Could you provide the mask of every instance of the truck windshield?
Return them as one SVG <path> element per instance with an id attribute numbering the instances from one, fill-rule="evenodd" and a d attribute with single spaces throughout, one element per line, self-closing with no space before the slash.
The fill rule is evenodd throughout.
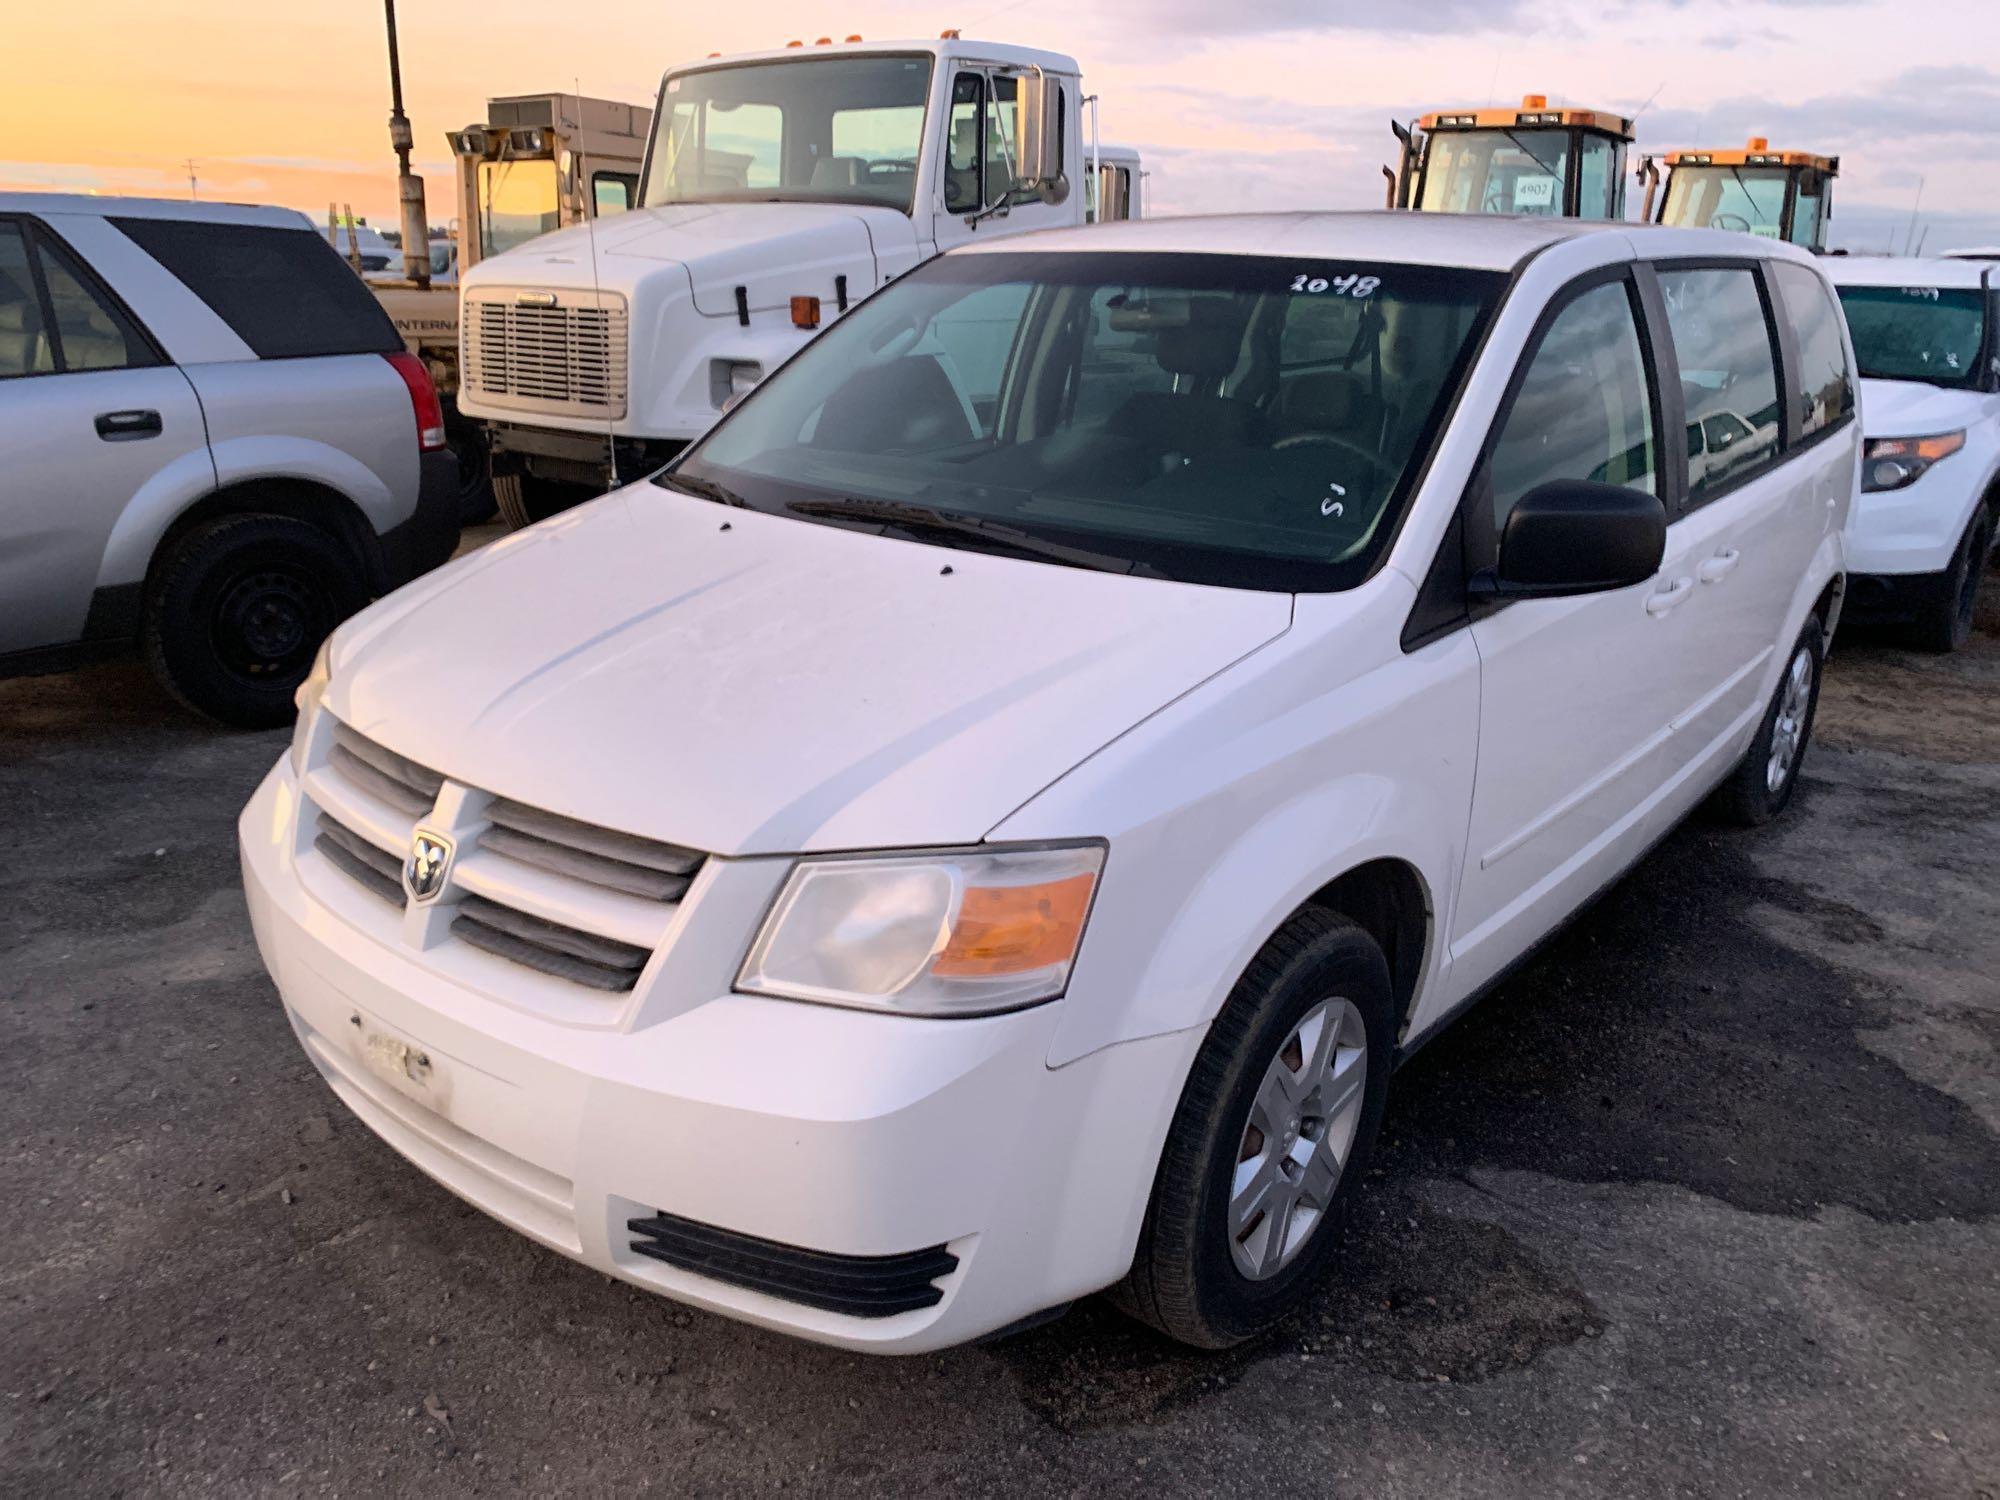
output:
<path id="1" fill-rule="evenodd" d="M 1838 288 L 1862 376 L 1879 379 L 1917 381 L 1949 386 L 1972 385 L 1979 377 L 1980 352 L 1986 339 L 1984 297 L 1976 288 L 1844 286 Z"/>
<path id="2" fill-rule="evenodd" d="M 556 163 L 548 158 L 528 158 L 481 163 L 478 174 L 479 224 L 482 256 L 492 256 L 560 227 Z"/>
<path id="3" fill-rule="evenodd" d="M 1671 171 L 1660 221 L 1669 226 L 1731 230 L 1773 238 L 1780 238 L 1787 177 L 1787 169 L 1722 166 L 1676 166 Z"/>
<path id="4" fill-rule="evenodd" d="M 1360 583 L 1386 548 L 1504 279 L 1496 273 L 1411 265 L 1182 254 L 1007 252 L 943 257 L 904 277 L 834 323 L 656 481 L 666 488 L 827 523 L 1077 565 L 1251 589 L 1327 591 Z"/>
<path id="5" fill-rule="evenodd" d="M 931 73 L 928 56 L 816 57 L 704 69 L 667 78 L 656 115 L 642 200 L 648 206 L 679 202 L 760 201 L 834 201 L 874 203 L 909 212 L 913 203 Z"/>
<path id="6" fill-rule="evenodd" d="M 1419 208 L 1427 211 L 1555 216 L 1563 215 L 1571 136 L 1565 129 L 1468 130 L 1433 133 L 1426 151 Z"/>

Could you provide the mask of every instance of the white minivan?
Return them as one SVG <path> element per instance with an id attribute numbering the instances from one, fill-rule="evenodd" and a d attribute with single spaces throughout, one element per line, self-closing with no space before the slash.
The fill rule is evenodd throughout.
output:
<path id="1" fill-rule="evenodd" d="M 1249 1336 L 1298 1302 L 1337 1248 L 1335 1227 L 1375 1142 L 1395 1066 L 1710 795 L 1741 821 L 1767 819 L 1792 797 L 1843 584 L 1842 529 L 1858 466 L 1849 348 L 1826 277 L 1802 251 L 1724 233 L 1430 215 L 1307 214 L 1105 225 L 953 251 L 856 306 L 664 472 L 453 563 L 346 624 L 301 694 L 297 734 L 239 823 L 254 931 L 302 1046 L 345 1104 L 424 1172 L 512 1227 L 611 1276 L 732 1316 L 858 1350 L 922 1351 L 1018 1325 L 1100 1288 L 1179 1340 L 1215 1347 Z M 1689 432 L 1725 412 L 1747 451 L 1691 474 Z"/>

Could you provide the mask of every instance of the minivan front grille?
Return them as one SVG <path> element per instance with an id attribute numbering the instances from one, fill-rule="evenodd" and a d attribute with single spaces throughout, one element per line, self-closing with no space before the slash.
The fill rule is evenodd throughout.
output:
<path id="1" fill-rule="evenodd" d="M 626 414 L 628 322 L 625 302 L 614 294 L 481 287 L 467 292 L 462 322 L 461 381 L 466 388 L 490 404 L 517 411 L 616 419 Z"/>
<path id="2" fill-rule="evenodd" d="M 313 847 L 333 864 L 373 894 L 390 903 L 401 905 L 404 901 L 401 862 L 330 816 L 322 814 Z"/>
<path id="3" fill-rule="evenodd" d="M 491 826 L 480 835 L 480 846 L 517 861 L 596 886 L 658 902 L 677 901 L 685 892 L 704 858 L 698 852 L 613 831 L 504 799 L 496 799 L 485 812 Z"/>
<path id="4" fill-rule="evenodd" d="M 342 723 L 335 722 L 328 763 L 344 777 L 378 799 L 416 818 L 430 812 L 445 781 L 441 775 L 375 743 Z"/>
<path id="5" fill-rule="evenodd" d="M 564 982 L 609 995 L 630 992 L 675 921 L 679 905 L 707 858 L 700 851 L 595 825 L 508 798 L 491 797 L 391 749 L 335 719 L 321 758 L 309 766 L 304 789 L 317 815 L 311 848 L 330 865 L 378 898 L 401 909 L 409 899 L 403 876 L 417 827 L 456 842 L 444 889 L 431 896 L 448 917 L 450 936 L 465 946 Z M 574 1004 L 550 989 L 548 999 L 557 1005 Z"/>
<path id="6" fill-rule="evenodd" d="M 474 947 L 548 974 L 608 992 L 623 992 L 632 989 L 650 954 L 648 949 L 545 920 L 479 896 L 464 897 L 452 925 L 453 934 Z"/>

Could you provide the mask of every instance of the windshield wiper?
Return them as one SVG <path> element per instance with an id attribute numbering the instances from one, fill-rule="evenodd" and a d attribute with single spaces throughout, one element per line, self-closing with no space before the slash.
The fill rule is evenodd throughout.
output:
<path id="1" fill-rule="evenodd" d="M 1529 156 L 1541 170 L 1559 184 L 1564 184 L 1565 174 L 1544 162 L 1513 130 L 1503 129 L 1503 134 L 1525 154 Z"/>
<path id="2" fill-rule="evenodd" d="M 652 482 L 659 486 L 681 490 L 695 497 L 726 505 L 747 508 L 749 503 L 738 493 L 714 481 L 667 470 L 653 476 Z"/>
<path id="3" fill-rule="evenodd" d="M 1064 545 L 997 521 L 943 511 L 908 502 L 851 497 L 786 502 L 786 510 L 807 517 L 877 523 L 919 538 L 969 539 L 986 542 L 992 550 L 1010 551 L 1020 555 L 1118 573 L 1154 576 L 1156 570 L 1136 560 Z"/>

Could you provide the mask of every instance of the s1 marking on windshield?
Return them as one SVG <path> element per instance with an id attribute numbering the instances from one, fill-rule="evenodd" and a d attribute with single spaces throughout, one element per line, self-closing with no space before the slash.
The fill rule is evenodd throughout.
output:
<path id="1" fill-rule="evenodd" d="M 1332 293 L 1337 296 L 1349 296 L 1359 299 L 1370 297 L 1381 285 L 1381 278 L 1377 276 L 1350 274 L 1332 278 L 1314 276 L 1302 272 L 1291 281 L 1290 290 L 1295 293 L 1317 294 Z"/>

